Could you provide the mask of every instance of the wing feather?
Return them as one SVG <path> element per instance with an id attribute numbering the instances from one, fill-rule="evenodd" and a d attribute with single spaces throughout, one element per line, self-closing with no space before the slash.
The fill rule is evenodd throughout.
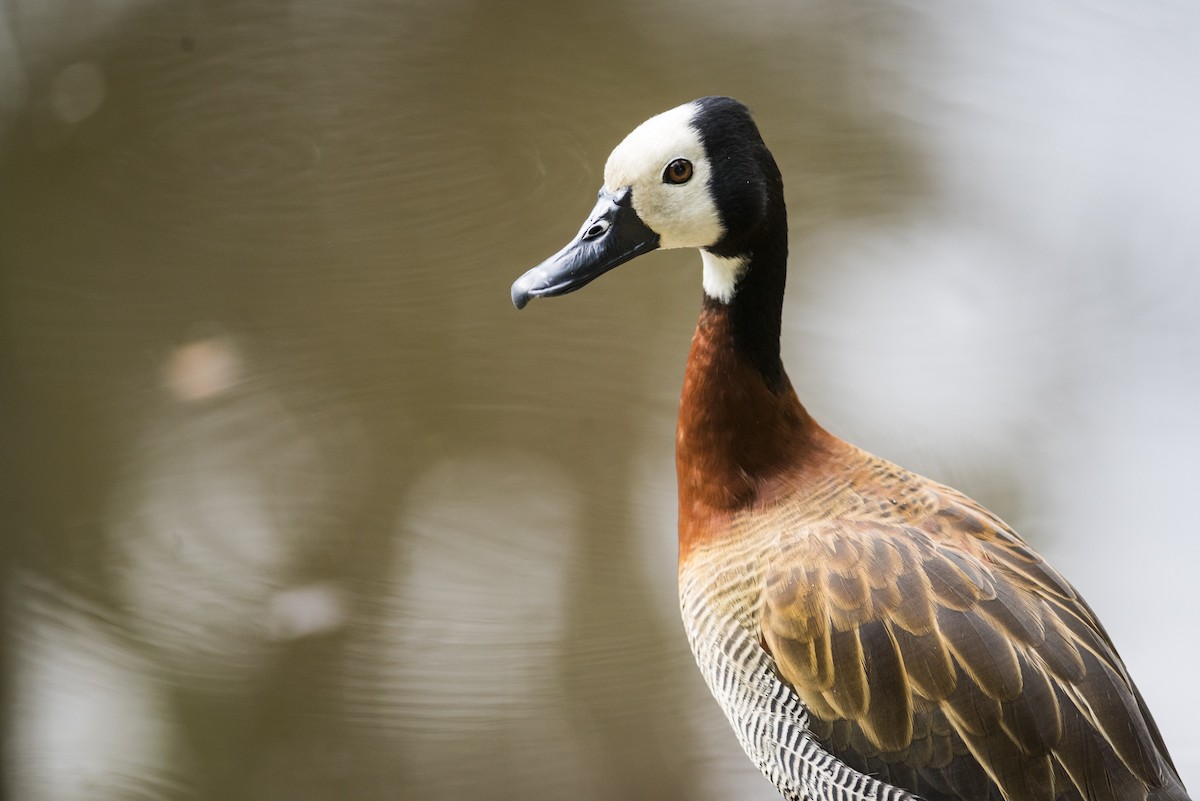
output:
<path id="1" fill-rule="evenodd" d="M 907 516 L 898 512 L 896 503 L 864 501 L 855 516 L 806 522 L 801 514 L 792 516 L 765 583 L 760 623 L 763 643 L 776 660 L 778 671 L 809 707 L 815 737 L 847 764 L 926 797 L 1007 801 L 1143 801 L 1155 790 L 1154 799 L 1186 799 L 1157 732 L 1106 634 L 1074 589 L 996 517 L 952 490 L 932 484 L 914 488 L 911 476 L 904 478 Z"/>
<path id="2" fill-rule="evenodd" d="M 913 690 L 925 699 L 938 700 L 946 698 L 954 689 L 957 679 L 955 668 L 944 640 L 936 630 L 922 636 L 913 635 L 903 626 L 890 625 L 893 640 L 902 656 L 904 667 Z"/>
<path id="3" fill-rule="evenodd" d="M 1025 755 L 1035 757 L 1048 755 L 1062 740 L 1062 712 L 1059 707 L 1057 695 L 1046 672 L 1035 668 L 1030 659 L 1021 662 L 1023 691 L 1019 696 L 1001 704 L 1001 726 L 1010 738 L 1022 748 Z"/>
<path id="4" fill-rule="evenodd" d="M 835 667 L 835 679 L 829 689 L 823 693 L 825 702 L 843 718 L 861 720 L 868 715 L 868 684 L 865 670 L 863 650 L 857 627 L 847 630 L 831 632 L 829 637 L 832 660 Z"/>
<path id="5" fill-rule="evenodd" d="M 996 701 L 1010 701 L 1020 696 L 1022 688 L 1022 675 L 1016 652 L 1011 642 L 984 617 L 973 611 L 960 611 L 942 608 L 938 615 L 939 627 L 946 644 L 960 666 L 966 671 L 969 681 L 959 683 L 961 689 L 968 685 L 967 693 L 977 689 Z"/>
<path id="6" fill-rule="evenodd" d="M 872 744 L 881 750 L 895 752 L 907 747 L 913 742 L 913 724 L 912 695 L 898 647 L 883 621 L 878 619 L 863 624 L 860 628 L 860 640 L 864 645 L 864 673 L 868 690 L 868 714 L 861 716 L 862 726 Z"/>

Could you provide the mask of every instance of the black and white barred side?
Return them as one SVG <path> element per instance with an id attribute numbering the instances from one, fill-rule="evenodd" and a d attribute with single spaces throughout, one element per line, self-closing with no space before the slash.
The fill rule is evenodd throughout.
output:
<path id="1" fill-rule="evenodd" d="M 745 752 L 788 801 L 921 801 L 916 796 L 854 770 L 825 750 L 810 732 L 807 709 L 794 690 L 779 678 L 773 657 L 761 646 L 756 623 L 761 606 L 762 539 L 754 537 L 742 538 L 745 547 L 734 552 L 728 547 L 706 552 L 703 548 L 691 554 L 680 572 L 680 605 L 691 648 L 708 686 L 728 718 Z"/>

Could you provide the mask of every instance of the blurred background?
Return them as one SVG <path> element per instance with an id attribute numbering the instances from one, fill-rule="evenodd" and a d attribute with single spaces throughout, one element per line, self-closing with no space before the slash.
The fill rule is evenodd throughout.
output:
<path id="1" fill-rule="evenodd" d="M 967 491 L 1006 518 L 1075 582 L 1105 622 L 1158 720 L 1186 783 L 1200 791 L 1200 692 L 1196 692 L 1200 474 L 1200 270 L 1200 5 L 1180 0 L 794 2 L 355 0 L 7 0 L 0 4 L 0 207 L 4 793 L 12 799 L 776 799 L 745 758 L 695 670 L 677 615 L 673 419 L 701 289 L 695 253 L 653 253 L 572 296 L 514 312 L 508 284 L 571 237 L 592 205 L 609 150 L 645 117 L 705 94 L 732 94 L 750 105 L 786 176 L 792 234 L 784 360 L 809 411 L 841 437 Z"/>

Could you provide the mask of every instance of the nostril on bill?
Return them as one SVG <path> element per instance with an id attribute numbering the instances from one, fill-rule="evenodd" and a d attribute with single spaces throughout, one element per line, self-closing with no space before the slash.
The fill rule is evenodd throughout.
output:
<path id="1" fill-rule="evenodd" d="M 609 227 L 609 223 L 604 220 L 599 220 L 590 226 L 585 232 L 583 236 L 584 239 L 593 239 L 601 235 L 607 231 Z"/>

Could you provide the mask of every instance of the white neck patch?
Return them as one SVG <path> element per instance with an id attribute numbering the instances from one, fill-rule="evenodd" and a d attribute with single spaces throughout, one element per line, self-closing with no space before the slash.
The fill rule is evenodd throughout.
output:
<path id="1" fill-rule="evenodd" d="M 693 102 L 675 108 L 651 118 L 632 131 L 612 152 L 605 167 L 605 188 L 611 193 L 630 186 L 634 209 L 645 224 L 660 236 L 660 248 L 705 247 L 717 243 L 725 232 L 717 208 L 709 188 L 712 168 L 699 133 L 691 124 L 699 107 Z M 674 159 L 686 159 L 693 164 L 693 177 L 684 184 L 668 184 L 663 181 L 664 170 Z"/>
<path id="2" fill-rule="evenodd" d="M 746 266 L 746 260 L 741 257 L 723 257 L 715 255 L 706 250 L 701 250 L 703 265 L 703 289 L 708 296 L 725 304 L 731 301 L 736 291 L 738 282 L 744 273 Z"/>

